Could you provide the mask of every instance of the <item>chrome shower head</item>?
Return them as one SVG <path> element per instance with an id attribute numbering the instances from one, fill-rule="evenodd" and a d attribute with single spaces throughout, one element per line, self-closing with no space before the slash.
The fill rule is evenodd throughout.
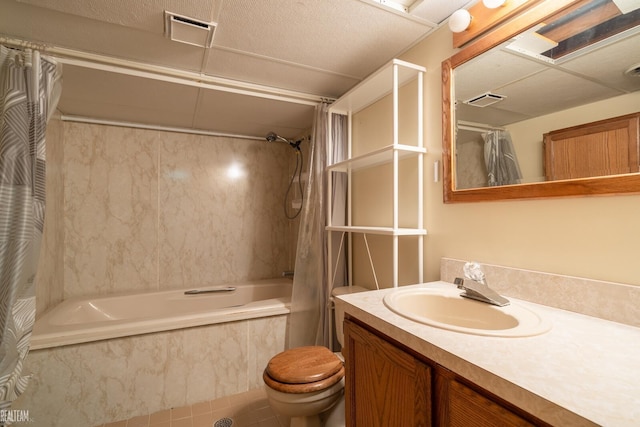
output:
<path id="1" fill-rule="evenodd" d="M 269 132 L 266 136 L 267 143 L 268 142 L 275 142 L 278 137 L 278 135 L 273 132 Z"/>
<path id="2" fill-rule="evenodd" d="M 270 132 L 266 135 L 265 139 L 266 137 L 267 142 L 271 142 L 280 141 L 288 144 L 295 149 L 300 150 L 299 146 L 302 141 L 302 140 L 295 141 L 291 140 L 289 140 L 279 135 L 274 132 Z"/>

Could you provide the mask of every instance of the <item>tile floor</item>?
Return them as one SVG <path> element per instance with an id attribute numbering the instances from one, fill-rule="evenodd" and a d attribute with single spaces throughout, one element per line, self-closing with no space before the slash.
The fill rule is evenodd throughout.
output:
<path id="1" fill-rule="evenodd" d="M 224 427 L 288 427 L 290 420 L 277 416 L 269 406 L 264 390 L 260 388 L 228 397 L 197 403 L 190 406 L 168 409 L 147 415 L 139 416 L 130 419 L 104 424 L 96 427 Z M 225 417 L 234 420 L 232 424 L 223 420 Z"/>

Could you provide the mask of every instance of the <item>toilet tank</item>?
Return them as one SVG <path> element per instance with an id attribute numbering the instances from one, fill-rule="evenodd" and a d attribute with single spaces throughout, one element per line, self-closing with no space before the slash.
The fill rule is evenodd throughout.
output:
<path id="1" fill-rule="evenodd" d="M 341 304 L 334 304 L 334 317 L 336 333 L 336 337 L 341 346 L 345 345 L 344 344 L 343 322 L 344 320 L 344 310 Z M 343 295 L 368 291 L 371 289 L 369 289 L 358 286 L 343 286 L 332 289 L 332 297 Z"/>

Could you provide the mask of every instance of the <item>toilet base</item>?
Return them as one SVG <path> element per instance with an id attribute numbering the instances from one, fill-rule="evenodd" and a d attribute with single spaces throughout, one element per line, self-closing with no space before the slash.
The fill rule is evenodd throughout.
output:
<path id="1" fill-rule="evenodd" d="M 325 427 L 345 427 L 345 399 L 343 395 L 337 402 L 334 406 L 330 408 L 326 411 L 320 414 L 321 425 Z"/>
<path id="2" fill-rule="evenodd" d="M 318 415 L 313 416 L 301 417 L 291 417 L 290 427 L 322 427 L 322 424 Z"/>
<path id="3" fill-rule="evenodd" d="M 290 427 L 340 427 L 344 426 L 344 378 L 341 381 L 328 389 L 320 392 L 296 395 L 292 394 L 282 393 L 265 386 L 267 398 L 274 411 L 283 415 L 290 417 L 291 422 Z M 328 420 L 338 420 L 337 424 L 333 421 Z M 342 419 L 342 424 L 338 421 Z"/>
<path id="4" fill-rule="evenodd" d="M 291 417 L 290 427 L 345 427 L 345 401 L 343 395 L 332 407 L 317 415 L 305 417 Z"/>

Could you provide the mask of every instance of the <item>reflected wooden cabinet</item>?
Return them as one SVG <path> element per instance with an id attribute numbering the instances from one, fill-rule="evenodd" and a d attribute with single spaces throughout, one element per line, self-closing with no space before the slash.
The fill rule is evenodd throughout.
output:
<path id="1" fill-rule="evenodd" d="M 558 130 L 544 134 L 545 164 L 545 172 L 547 180 L 557 180 L 605 176 L 639 172 L 639 148 L 640 144 L 639 125 L 640 113 L 623 116 Z"/>
<path id="2" fill-rule="evenodd" d="M 344 323 L 345 345 L 343 349 L 346 369 L 345 385 L 346 427 L 396 427 L 418 426 L 461 427 L 538 426 L 548 425 L 421 355 L 414 354 L 382 334 L 348 316 Z"/>

